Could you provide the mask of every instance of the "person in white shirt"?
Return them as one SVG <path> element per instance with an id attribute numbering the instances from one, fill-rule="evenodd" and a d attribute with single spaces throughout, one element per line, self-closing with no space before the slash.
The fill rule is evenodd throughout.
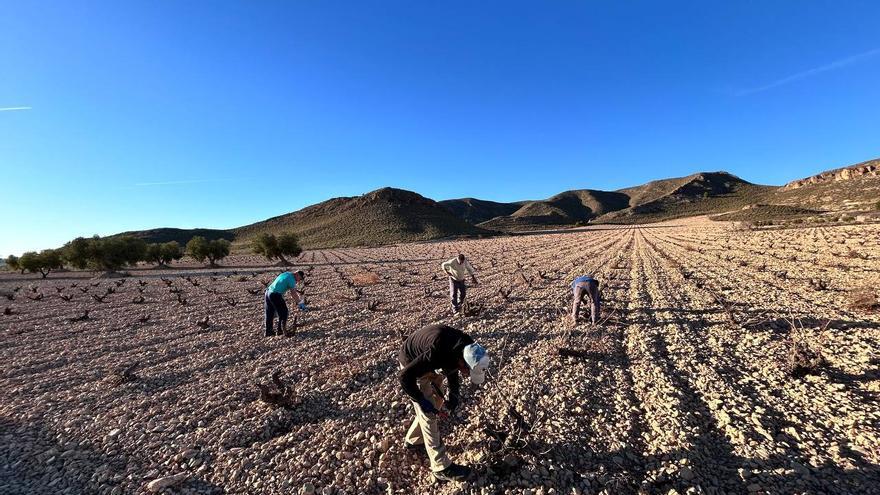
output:
<path id="1" fill-rule="evenodd" d="M 456 257 L 441 264 L 441 269 L 448 275 L 450 283 L 450 297 L 454 312 L 458 313 L 465 299 L 467 287 L 465 283 L 465 276 L 469 274 L 474 286 L 478 285 L 474 270 L 470 263 L 466 260 L 464 254 L 460 254 Z"/>

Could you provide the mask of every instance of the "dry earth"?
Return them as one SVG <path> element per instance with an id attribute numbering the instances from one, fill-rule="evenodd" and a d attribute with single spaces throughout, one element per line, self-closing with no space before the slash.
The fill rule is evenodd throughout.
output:
<path id="1" fill-rule="evenodd" d="M 0 315 L 0 493 L 142 493 L 168 483 L 167 493 L 529 493 L 880 493 L 880 314 L 850 307 L 852 291 L 880 284 L 880 226 L 849 226 L 754 232 L 732 229 L 730 224 L 698 221 L 468 241 L 414 244 L 372 249 L 342 249 L 307 252 L 297 264 L 311 270 L 307 292 L 312 311 L 298 316 L 301 326 L 293 338 L 261 338 L 262 290 L 277 270 L 252 257 L 240 257 L 215 270 L 135 270 L 128 279 L 90 279 L 83 273 L 54 273 L 46 280 L 7 275 L 0 278 L 0 306 L 12 313 Z M 400 442 L 412 414 L 396 380 L 396 354 L 403 334 L 432 322 L 449 322 L 472 334 L 494 354 L 493 377 L 480 389 L 466 385 L 460 421 L 443 423 L 452 458 L 478 468 L 481 474 L 466 485 L 432 485 L 424 457 L 404 453 Z M 607 319 L 598 329 L 581 326 L 567 330 L 562 317 L 571 278 L 592 271 L 602 280 Z M 469 254 L 482 283 L 469 294 L 480 314 L 452 318 L 437 263 L 461 251 Z M 827 362 L 817 374 L 793 379 L 784 369 L 790 346 L 789 316 L 803 323 L 810 343 L 821 347 Z M 257 383 L 268 383 L 275 369 L 294 386 L 298 406 L 278 409 L 258 400 Z M 378 284 L 364 286 L 358 301 L 347 282 L 367 270 L 380 275 Z M 509 301 L 498 295 L 498 288 L 513 288 Z M 559 347 L 575 351 L 576 357 L 559 357 Z M 368 301 L 381 301 L 375 312 L 365 308 Z"/>

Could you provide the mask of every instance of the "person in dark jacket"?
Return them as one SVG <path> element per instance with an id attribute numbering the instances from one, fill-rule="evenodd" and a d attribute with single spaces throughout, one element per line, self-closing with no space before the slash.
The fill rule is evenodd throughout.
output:
<path id="1" fill-rule="evenodd" d="M 578 320 L 580 306 L 589 297 L 591 312 L 591 321 L 594 326 L 599 318 L 600 308 L 600 303 L 599 282 L 590 275 L 586 275 L 575 278 L 571 285 L 573 294 L 572 320 L 576 324 Z"/>
<path id="2" fill-rule="evenodd" d="M 410 335 L 404 343 L 398 358 L 401 366 L 400 384 L 413 403 L 415 418 L 407 433 L 405 444 L 409 449 L 423 444 L 428 454 L 432 472 L 435 478 L 442 481 L 464 481 L 470 476 L 471 470 L 450 460 L 440 435 L 437 416 L 453 412 L 459 404 L 460 384 L 459 372 L 467 374 L 472 383 L 479 385 L 484 382 L 489 360 L 486 350 L 465 333 L 449 326 L 436 324 L 426 326 Z M 444 378 L 448 385 L 448 397 L 445 401 L 442 393 Z"/>
<path id="3" fill-rule="evenodd" d="M 288 309 L 283 296 L 289 290 L 295 302 L 301 311 L 308 311 L 302 296 L 296 289 L 296 283 L 304 281 L 305 275 L 303 271 L 295 271 L 297 272 L 286 271 L 277 276 L 274 280 L 268 287 L 265 293 L 265 336 L 268 337 L 277 335 L 282 336 L 287 336 L 287 327 Z M 273 329 L 274 321 L 276 314 L 279 320 L 277 332 Z"/>

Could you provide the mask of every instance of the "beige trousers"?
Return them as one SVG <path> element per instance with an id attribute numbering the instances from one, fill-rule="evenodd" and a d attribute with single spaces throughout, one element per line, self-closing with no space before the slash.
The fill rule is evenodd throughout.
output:
<path id="1" fill-rule="evenodd" d="M 416 402 L 412 402 L 415 413 L 415 418 L 406 435 L 405 443 L 412 445 L 424 444 L 430 461 L 432 472 L 442 471 L 451 465 L 451 461 L 448 456 L 440 434 L 438 421 L 436 415 L 424 413 Z M 432 372 L 418 378 L 418 386 L 420 390 L 431 402 L 439 410 L 443 403 L 443 398 L 435 391 L 435 386 L 442 391 L 444 384 L 444 379 L 443 375 Z"/>

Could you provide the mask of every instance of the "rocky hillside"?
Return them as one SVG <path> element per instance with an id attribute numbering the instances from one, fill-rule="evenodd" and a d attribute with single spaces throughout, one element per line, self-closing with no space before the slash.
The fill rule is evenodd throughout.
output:
<path id="1" fill-rule="evenodd" d="M 545 200 L 524 202 L 512 213 L 479 223 L 480 227 L 505 231 L 530 230 L 556 226 L 570 226 L 589 222 L 630 223 L 653 222 L 694 215 L 722 212 L 740 208 L 750 203 L 762 201 L 777 188 L 770 186 L 763 186 L 752 184 L 726 172 L 703 172 L 684 177 L 658 180 L 641 185 L 615 191 L 581 190 L 566 191 Z"/>
<path id="2" fill-rule="evenodd" d="M 880 158 L 844 168 L 840 168 L 788 183 L 773 194 L 772 203 L 799 206 L 825 211 L 865 211 L 876 210 L 880 201 Z"/>
<path id="3" fill-rule="evenodd" d="M 690 216 L 723 212 L 741 208 L 747 204 L 764 201 L 767 196 L 775 191 L 777 187 L 752 184 L 726 172 L 704 172 L 685 177 L 652 182 L 641 186 L 620 190 L 630 197 L 630 204 L 627 208 L 612 212 L 596 219 L 600 222 L 619 223 L 636 223 L 660 221 Z"/>
<path id="4" fill-rule="evenodd" d="M 866 178 L 880 178 L 880 159 L 875 159 L 847 167 L 835 169 L 802 179 L 790 182 L 783 187 L 781 191 L 789 191 L 798 189 L 812 185 L 818 185 L 848 181 Z"/>
<path id="5" fill-rule="evenodd" d="M 233 229 L 238 242 L 245 242 L 250 238 L 262 232 L 292 231 L 298 234 L 305 248 L 355 246 L 374 246 L 400 242 L 420 241 L 455 236 L 489 234 L 485 230 L 470 224 L 452 214 L 447 208 L 414 192 L 391 188 L 384 188 L 360 196 L 336 198 L 287 214 L 249 225 Z"/>
<path id="6" fill-rule="evenodd" d="M 438 203 L 450 210 L 454 215 L 472 224 L 478 224 L 499 216 L 510 215 L 519 209 L 525 202 L 504 203 L 477 199 L 473 198 L 464 198 L 460 199 L 444 200 Z"/>
<path id="7" fill-rule="evenodd" d="M 609 192 L 585 189 L 568 191 L 556 195 L 545 200 L 527 202 L 510 215 L 493 218 L 478 225 L 485 228 L 504 230 L 516 230 L 548 226 L 571 225 L 579 223 L 585 223 L 603 214 L 625 208 L 628 203 L 628 197 L 618 192 Z"/>

